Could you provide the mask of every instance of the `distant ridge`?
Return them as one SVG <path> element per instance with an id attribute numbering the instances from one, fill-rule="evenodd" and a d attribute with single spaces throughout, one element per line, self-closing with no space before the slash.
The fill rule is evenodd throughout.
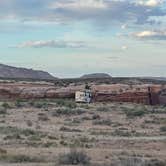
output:
<path id="1" fill-rule="evenodd" d="M 12 79 L 16 78 L 31 79 L 41 79 L 45 80 L 45 79 L 47 80 L 56 79 L 56 78 L 52 76 L 52 75 L 47 72 L 43 71 L 30 69 L 17 67 L 10 66 L 2 64 L 0 64 L 0 77 L 3 78 L 12 78 Z"/>
<path id="2" fill-rule="evenodd" d="M 111 76 L 109 74 L 105 73 L 93 73 L 91 74 L 86 74 L 82 76 L 80 77 L 84 79 L 91 78 L 111 78 Z"/>

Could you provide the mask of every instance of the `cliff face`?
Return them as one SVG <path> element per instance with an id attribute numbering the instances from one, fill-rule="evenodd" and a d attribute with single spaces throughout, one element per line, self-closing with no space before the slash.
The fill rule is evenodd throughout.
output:
<path id="1" fill-rule="evenodd" d="M 91 87 L 92 89 L 92 96 L 93 96 L 92 100 L 95 102 L 100 101 L 105 102 L 109 101 L 126 102 L 140 103 L 147 104 L 162 104 L 166 103 L 166 98 L 162 97 L 161 101 L 159 95 L 163 88 L 166 89 L 166 86 L 156 85 L 135 85 L 131 87 L 129 85 L 121 84 L 113 84 L 111 85 L 95 85 Z M 75 92 L 79 90 L 83 90 L 85 86 L 80 86 L 58 87 L 53 86 L 55 85 L 38 84 L 26 83 L 28 84 L 16 83 L 0 83 L 0 99 L 15 99 L 19 98 L 24 99 L 51 98 L 74 98 L 75 96 Z M 152 103 L 150 103 L 150 101 L 148 87 L 151 86 L 151 97 Z"/>
<path id="2" fill-rule="evenodd" d="M 20 68 L 9 66 L 2 64 L 0 64 L 0 78 L 22 78 L 37 79 L 55 79 L 55 77 L 54 77 L 47 72 L 43 71 L 28 69 L 24 68 Z"/>

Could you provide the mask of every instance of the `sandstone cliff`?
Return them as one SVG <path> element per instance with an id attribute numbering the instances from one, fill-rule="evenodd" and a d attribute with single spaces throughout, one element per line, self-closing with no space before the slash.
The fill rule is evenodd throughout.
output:
<path id="1" fill-rule="evenodd" d="M 123 84 L 112 84 L 108 85 L 94 85 L 90 88 L 92 89 L 93 102 L 100 101 L 102 101 L 107 102 L 105 101 L 130 102 L 148 104 L 150 104 L 149 93 L 148 87 L 149 88 L 150 86 L 151 90 L 151 96 L 152 104 L 160 104 L 159 97 L 160 99 L 159 93 L 164 89 L 166 89 L 166 86 L 160 85 L 151 85 L 147 84 L 130 86 L 131 85 Z M 18 99 L 16 98 L 27 99 L 48 98 L 74 98 L 75 96 L 75 92 L 79 90 L 83 90 L 85 86 L 76 86 L 60 87 L 49 84 L 42 84 L 26 83 L 28 84 L 22 83 L 0 83 L 0 99 Z M 166 98 L 162 99 L 162 103 L 165 104 L 166 102 Z"/>

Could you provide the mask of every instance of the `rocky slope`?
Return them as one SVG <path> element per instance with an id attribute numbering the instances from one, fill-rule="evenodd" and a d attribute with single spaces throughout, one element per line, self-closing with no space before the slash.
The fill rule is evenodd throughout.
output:
<path id="1" fill-rule="evenodd" d="M 14 67 L 2 64 L 0 64 L 0 78 L 24 78 L 28 79 L 26 78 L 33 79 L 55 79 L 54 77 L 47 72 L 43 71 L 36 70 L 23 68 Z"/>

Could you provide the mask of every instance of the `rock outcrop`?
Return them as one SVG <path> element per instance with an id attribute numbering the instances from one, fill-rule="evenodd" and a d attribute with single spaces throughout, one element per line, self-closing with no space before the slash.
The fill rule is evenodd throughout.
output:
<path id="1" fill-rule="evenodd" d="M 166 103 L 166 97 L 164 97 L 165 93 L 166 85 L 165 86 L 161 85 L 152 85 L 147 84 L 139 85 L 133 85 L 133 86 L 125 84 L 111 84 L 109 85 L 95 85 L 91 86 L 92 94 L 92 98 L 93 102 L 105 102 L 109 101 L 118 102 L 130 102 L 148 104 L 162 104 Z M 26 99 L 48 98 L 74 98 L 75 96 L 75 92 L 79 90 L 83 90 L 85 86 L 76 86 L 60 87 L 49 84 L 26 83 L 0 83 L 0 99 L 19 99 L 17 98 Z"/>

